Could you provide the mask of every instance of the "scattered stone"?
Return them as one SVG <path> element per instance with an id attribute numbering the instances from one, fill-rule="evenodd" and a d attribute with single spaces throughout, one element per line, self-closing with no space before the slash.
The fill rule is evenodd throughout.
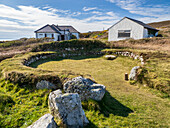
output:
<path id="1" fill-rule="evenodd" d="M 112 60 L 116 59 L 116 56 L 112 55 L 105 55 L 104 58 L 108 60 Z"/>
<path id="2" fill-rule="evenodd" d="M 68 93 L 78 93 L 81 99 L 81 101 L 87 100 L 89 99 L 93 99 L 99 101 L 102 99 L 105 93 L 105 86 L 103 85 L 94 83 L 92 80 L 84 78 L 80 76 L 80 77 L 73 78 L 72 80 L 68 81 L 64 84 L 64 88 L 63 86 L 65 92 Z"/>
<path id="3" fill-rule="evenodd" d="M 45 80 L 43 80 L 41 81 L 36 84 L 36 88 L 39 89 L 56 89 L 57 87 L 53 84 Z"/>
<path id="4" fill-rule="evenodd" d="M 77 128 L 82 127 L 88 124 L 89 122 L 86 117 L 83 109 L 82 108 L 81 101 L 79 95 L 76 93 L 68 93 L 62 94 L 61 90 L 57 90 L 52 92 L 51 92 L 49 96 L 49 105 L 51 113 L 54 117 L 55 118 L 56 118 L 58 122 L 57 122 L 59 126 L 63 127 L 65 126 L 69 128 Z"/>
<path id="5" fill-rule="evenodd" d="M 142 62 L 141 61 L 141 65 L 144 65 L 146 63 Z"/>
<path id="6" fill-rule="evenodd" d="M 35 122 L 31 125 L 26 128 L 57 128 L 57 125 L 55 121 L 54 122 L 54 117 L 50 114 L 46 114 L 40 118 Z"/>
<path id="7" fill-rule="evenodd" d="M 129 78 L 131 80 L 137 80 L 137 72 L 140 67 L 141 66 L 136 66 L 134 67 L 133 67 L 130 73 Z"/>

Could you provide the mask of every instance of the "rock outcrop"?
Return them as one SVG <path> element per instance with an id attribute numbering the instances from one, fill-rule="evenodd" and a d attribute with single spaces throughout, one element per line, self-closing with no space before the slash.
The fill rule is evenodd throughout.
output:
<path id="1" fill-rule="evenodd" d="M 79 94 L 82 101 L 90 99 L 93 99 L 99 101 L 102 99 L 105 93 L 105 86 L 100 84 L 97 84 L 92 81 L 89 79 L 84 78 L 80 76 L 80 77 L 73 78 L 72 80 L 68 81 L 64 84 L 64 88 L 63 86 L 65 92 L 68 93 L 77 93 Z"/>
<path id="2" fill-rule="evenodd" d="M 82 108 L 81 101 L 79 95 L 76 93 L 66 93 L 62 94 L 61 90 L 58 90 L 51 92 L 49 96 L 49 105 L 51 113 L 57 120 L 59 122 L 57 122 L 59 126 L 63 127 L 65 126 L 69 128 L 77 128 L 82 127 L 89 123 Z"/>
<path id="3" fill-rule="evenodd" d="M 129 78 L 131 80 L 137 80 L 137 72 L 140 67 L 141 66 L 136 66 L 134 67 L 133 67 L 130 73 Z"/>
<path id="4" fill-rule="evenodd" d="M 50 114 L 46 114 L 40 118 L 35 122 L 31 125 L 26 128 L 57 128 L 57 125 L 55 121 L 54 122 L 54 117 Z"/>
<path id="5" fill-rule="evenodd" d="M 36 84 L 36 88 L 39 89 L 56 89 L 57 87 L 53 84 L 45 80 L 42 80 Z"/>

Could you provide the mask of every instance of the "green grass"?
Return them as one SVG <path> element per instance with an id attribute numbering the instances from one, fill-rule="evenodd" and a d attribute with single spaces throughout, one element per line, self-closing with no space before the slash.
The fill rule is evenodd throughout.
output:
<path id="1" fill-rule="evenodd" d="M 25 88 L 21 88 L 17 85 L 15 85 L 11 83 L 4 80 L 1 80 L 0 83 L 0 127 L 5 128 L 3 127 L 9 128 L 26 127 L 31 124 L 38 119 L 38 118 L 46 113 L 49 113 L 48 104 L 48 96 L 51 90 L 29 90 Z"/>
<path id="2" fill-rule="evenodd" d="M 124 81 L 124 75 L 126 72 L 129 73 L 132 67 L 139 65 L 139 62 L 133 60 L 126 57 L 119 57 L 112 61 L 104 59 L 100 57 L 98 58 L 82 59 L 71 58 L 73 59 L 66 59 L 58 61 L 51 61 L 38 65 L 38 68 L 41 69 L 56 71 L 62 71 L 60 72 L 67 71 L 71 72 L 74 74 L 80 74 L 95 80 L 97 83 L 104 84 L 106 87 L 107 91 L 105 96 L 101 102 L 92 102 L 84 104 L 85 112 L 87 117 L 90 121 L 90 124 L 86 127 L 170 127 L 170 108 L 169 99 L 163 99 L 153 94 L 147 87 L 145 88 L 137 86 L 130 85 L 128 81 Z M 92 107 L 87 107 L 89 103 Z M 95 109 L 90 109 L 94 107 Z"/>
<path id="3" fill-rule="evenodd" d="M 87 117 L 91 123 L 86 127 L 156 127 L 170 127 L 170 106 L 168 98 L 160 98 L 164 95 L 159 91 L 142 86 L 137 84 L 139 86 L 130 85 L 129 82 L 124 80 L 124 74 L 127 73 L 129 74 L 132 67 L 140 65 L 140 61 L 134 60 L 127 57 L 119 57 L 114 60 L 106 60 L 101 57 L 96 56 L 82 57 L 83 56 L 76 57 L 72 57 L 69 59 L 64 59 L 60 58 L 52 59 L 41 60 L 34 63 L 29 67 L 23 65 L 22 62 L 26 59 L 33 55 L 42 54 L 45 53 L 28 53 L 30 54 L 16 56 L 13 58 L 5 60 L 0 63 L 0 70 L 2 71 L 2 75 L 8 72 L 13 71 L 17 71 L 23 73 L 34 73 L 35 75 L 39 75 L 49 73 L 60 77 L 60 79 L 69 77 L 70 78 L 81 75 L 90 78 L 98 83 L 105 85 L 107 90 L 106 94 L 102 101 L 98 102 L 91 100 L 87 102 L 82 103 Z M 31 86 L 29 85 L 20 87 L 9 82 L 2 80 L 0 83 L 0 127 L 26 127 L 31 124 L 44 114 L 49 112 L 48 110 L 47 101 L 50 91 L 46 90 L 34 90 L 26 87 Z M 169 86 L 167 82 L 169 81 L 169 60 L 168 56 L 153 51 L 149 54 L 149 59 L 147 59 L 147 64 L 145 68 L 148 72 L 147 76 L 155 85 L 154 80 L 158 83 L 162 82 L 164 84 Z M 140 50 L 131 50 L 134 52 L 140 53 Z M 144 49 L 142 52 L 146 52 Z"/>

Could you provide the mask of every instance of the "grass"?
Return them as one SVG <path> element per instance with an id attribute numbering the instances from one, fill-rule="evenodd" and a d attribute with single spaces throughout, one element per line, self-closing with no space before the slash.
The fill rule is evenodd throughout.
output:
<path id="1" fill-rule="evenodd" d="M 26 127 L 30 125 L 35 121 L 41 116 L 47 113 L 49 113 L 48 106 L 48 96 L 51 90 L 30 90 L 25 88 L 21 88 L 17 85 L 15 85 L 9 82 L 10 81 L 1 80 L 0 83 L 0 127 L 4 128 L 5 127 L 11 128 L 22 127 L 20 128 Z"/>
<path id="2" fill-rule="evenodd" d="M 169 70 L 170 64 L 170 56 L 166 54 L 158 54 L 160 55 L 152 56 L 147 60 L 147 65 L 145 67 L 147 71 L 147 72 L 146 76 L 148 77 L 151 84 L 152 84 L 153 88 L 155 88 L 159 90 L 161 90 L 161 92 L 165 92 L 170 95 L 170 68 Z"/>
<path id="3" fill-rule="evenodd" d="M 124 81 L 124 75 L 126 72 L 129 73 L 132 67 L 139 65 L 139 62 L 125 57 L 119 57 L 112 61 L 104 59 L 100 57 L 99 58 L 81 59 L 77 60 L 76 58 L 60 60 L 61 61 L 51 61 L 38 65 L 38 68 L 41 69 L 56 71 L 69 71 L 75 74 L 80 74 L 93 79 L 98 83 L 105 85 L 107 90 L 106 94 L 102 101 L 97 103 L 89 102 L 93 106 L 97 106 L 95 110 L 91 109 L 93 107 L 84 107 L 87 118 L 90 120 L 90 124 L 86 127 L 166 127 L 170 127 L 170 108 L 169 99 L 163 99 L 153 94 L 147 87 L 145 88 L 138 86 L 134 86 L 130 85 L 128 81 Z M 87 106 L 86 104 L 83 106 Z"/>
<path id="4" fill-rule="evenodd" d="M 86 127 L 170 127 L 170 106 L 168 98 L 160 98 L 162 97 L 167 97 L 159 91 L 155 90 L 145 87 L 139 85 L 135 86 L 124 80 L 124 74 L 127 73 L 129 74 L 132 67 L 140 65 L 140 61 L 135 60 L 125 57 L 119 57 L 112 61 L 110 60 L 106 60 L 101 57 L 97 56 L 84 56 L 70 57 L 70 59 L 65 59 L 61 58 L 41 60 L 34 63 L 29 67 L 23 65 L 22 62 L 32 56 L 39 54 L 44 54 L 44 52 L 40 52 L 38 53 L 31 53 L 23 55 L 18 55 L 13 58 L 5 60 L 0 63 L 0 69 L 3 74 L 13 71 L 24 73 L 32 73 L 36 75 L 40 75 L 48 73 L 60 77 L 60 79 L 64 78 L 70 78 L 81 75 L 90 78 L 98 83 L 105 85 L 107 90 L 106 94 L 101 102 L 97 102 L 92 100 L 82 103 L 87 117 L 91 123 Z M 0 83 L 0 94 L 1 102 L 0 107 L 1 111 L 0 116 L 0 127 L 26 127 L 31 124 L 41 116 L 44 114 L 49 112 L 47 104 L 48 94 L 51 92 L 47 90 L 35 90 L 31 89 L 26 86 L 21 86 L 2 80 Z M 138 50 L 130 49 L 131 52 L 139 53 L 143 52 L 148 54 L 146 68 L 148 72 L 147 76 L 155 86 L 159 87 L 157 83 L 161 83 L 169 87 L 168 83 L 169 79 L 169 55 L 165 52 L 159 53 L 161 52 L 154 51 L 148 52 L 148 50 Z M 106 51 L 113 52 L 118 50 L 119 52 L 120 49 L 106 49 Z M 121 50 L 125 51 L 129 49 L 121 49 Z M 53 52 L 45 52 L 46 53 L 55 53 Z"/>
<path id="5" fill-rule="evenodd" d="M 169 46 L 170 48 L 170 38 L 168 37 L 164 38 L 166 37 L 155 37 L 153 38 L 146 38 L 137 40 L 131 39 L 126 40 L 114 41 L 106 42 L 106 45 L 111 48 L 119 48 L 123 49 L 128 48 L 132 49 L 147 50 L 153 50 L 162 52 L 163 51 L 168 52 L 170 51 Z"/>

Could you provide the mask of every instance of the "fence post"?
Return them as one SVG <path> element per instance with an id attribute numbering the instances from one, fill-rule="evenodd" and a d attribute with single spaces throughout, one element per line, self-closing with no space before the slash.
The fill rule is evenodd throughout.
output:
<path id="1" fill-rule="evenodd" d="M 125 80 L 128 81 L 128 73 L 125 73 Z"/>

